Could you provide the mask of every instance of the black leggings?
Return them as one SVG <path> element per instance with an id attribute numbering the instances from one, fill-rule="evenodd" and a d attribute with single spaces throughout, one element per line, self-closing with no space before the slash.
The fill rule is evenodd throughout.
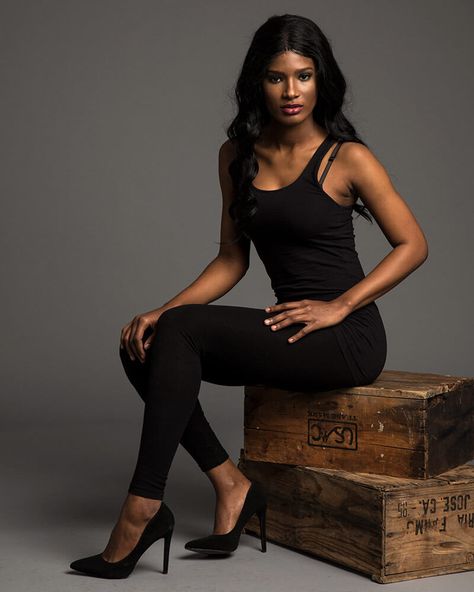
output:
<path id="1" fill-rule="evenodd" d="M 157 321 L 155 337 L 145 356 L 145 363 L 130 359 L 125 349 L 120 349 L 120 356 L 127 376 L 145 403 L 142 432 L 136 466 L 128 489 L 129 493 L 155 499 L 163 499 L 167 475 L 180 442 L 204 472 L 221 464 L 229 457 L 205 417 L 198 398 L 201 381 L 223 385 L 262 385 L 301 391 L 324 390 L 346 386 L 355 386 L 353 377 L 341 351 L 332 327 L 326 327 L 309 333 L 292 344 L 287 341 L 290 336 L 298 332 L 304 324 L 296 323 L 275 331 L 262 322 L 271 315 L 265 309 L 213 304 L 186 304 L 165 310 Z"/>

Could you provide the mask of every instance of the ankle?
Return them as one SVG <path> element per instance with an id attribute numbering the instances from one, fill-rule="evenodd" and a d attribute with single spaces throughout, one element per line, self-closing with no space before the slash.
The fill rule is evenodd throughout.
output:
<path id="1" fill-rule="evenodd" d="M 249 487 L 251 482 L 244 476 L 236 478 L 223 481 L 219 481 L 219 483 L 214 483 L 214 487 L 216 492 L 217 497 L 226 496 L 230 494 L 238 492 Z"/>
<path id="2" fill-rule="evenodd" d="M 207 475 L 215 489 L 216 493 L 227 493 L 248 487 L 250 485 L 250 481 L 229 458 L 223 463 L 213 468 L 206 472 Z"/>
<path id="3" fill-rule="evenodd" d="M 125 515 L 142 520 L 148 520 L 155 515 L 161 506 L 162 500 L 147 498 L 129 493 L 125 501 L 123 508 Z"/>

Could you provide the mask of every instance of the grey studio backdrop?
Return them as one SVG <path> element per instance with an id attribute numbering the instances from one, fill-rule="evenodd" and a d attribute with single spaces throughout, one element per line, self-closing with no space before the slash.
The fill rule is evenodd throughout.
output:
<path id="1" fill-rule="evenodd" d="M 0 1 L 1 86 L 2 314 L 2 472 L 18 505 L 2 518 L 4 525 L 19 526 L 26 503 L 35 511 L 32 526 L 66 524 L 79 532 L 85 525 L 104 527 L 88 546 L 104 544 L 124 496 L 137 454 L 144 405 L 125 376 L 118 355 L 120 330 L 134 315 L 158 307 L 193 281 L 217 254 L 221 208 L 216 156 L 234 112 L 233 87 L 254 30 L 273 14 L 294 13 L 313 18 L 327 34 L 348 83 L 346 114 L 389 172 L 395 186 L 408 203 L 428 238 L 429 259 L 402 283 L 377 300 L 388 333 L 387 369 L 473 376 L 472 286 L 472 226 L 474 207 L 472 172 L 472 2 L 384 0 L 267 2 L 40 1 Z M 180 446 L 170 473 L 165 499 L 180 510 L 180 525 L 197 527 L 191 533 L 204 535 L 211 526 L 212 494 L 207 481 Z M 199 397 L 209 420 L 235 462 L 243 442 L 243 388 L 202 383 Z M 275 302 L 268 277 L 252 246 L 251 268 L 240 283 L 216 303 L 260 307 Z M 378 225 L 355 217 L 356 246 L 366 274 L 391 250 Z M 77 548 L 66 542 L 41 551 L 64 563 Z"/>

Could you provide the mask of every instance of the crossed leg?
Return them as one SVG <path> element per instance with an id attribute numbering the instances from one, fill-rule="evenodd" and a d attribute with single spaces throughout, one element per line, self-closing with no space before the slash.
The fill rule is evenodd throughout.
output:
<path id="1" fill-rule="evenodd" d="M 126 373 L 145 403 L 142 432 L 136 466 L 128 490 L 129 494 L 104 555 L 107 560 L 119 560 L 131 547 L 163 498 L 167 475 L 180 442 L 202 468 L 217 484 L 222 467 L 231 474 L 231 461 L 206 419 L 198 399 L 201 381 L 224 385 L 260 384 L 298 390 L 322 390 L 352 385 L 353 379 L 331 327 L 312 332 L 293 344 L 288 343 L 287 338 L 296 332 L 302 324 L 294 324 L 275 332 L 263 323 L 268 314 L 263 309 L 238 306 L 187 304 L 169 309 L 160 316 L 156 328 L 156 334 L 141 371 L 121 350 L 121 356 Z M 240 511 L 249 483 L 243 475 L 238 490 L 238 499 L 234 494 L 233 523 Z M 138 522 L 142 525 L 132 531 L 129 523 L 144 507 L 146 519 Z M 236 487 L 228 489 L 236 494 Z"/>

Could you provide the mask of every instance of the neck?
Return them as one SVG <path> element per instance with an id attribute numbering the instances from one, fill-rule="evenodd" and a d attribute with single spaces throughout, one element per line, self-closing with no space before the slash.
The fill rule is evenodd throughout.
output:
<path id="1" fill-rule="evenodd" d="M 313 119 L 308 117 L 302 123 L 292 126 L 287 126 L 282 124 L 275 120 L 273 120 L 267 125 L 262 133 L 265 139 L 265 143 L 271 144 L 278 150 L 285 151 L 289 151 L 296 147 L 301 147 L 305 145 L 317 143 L 318 140 L 322 141 L 326 137 L 327 133 L 323 128 L 316 124 Z"/>

